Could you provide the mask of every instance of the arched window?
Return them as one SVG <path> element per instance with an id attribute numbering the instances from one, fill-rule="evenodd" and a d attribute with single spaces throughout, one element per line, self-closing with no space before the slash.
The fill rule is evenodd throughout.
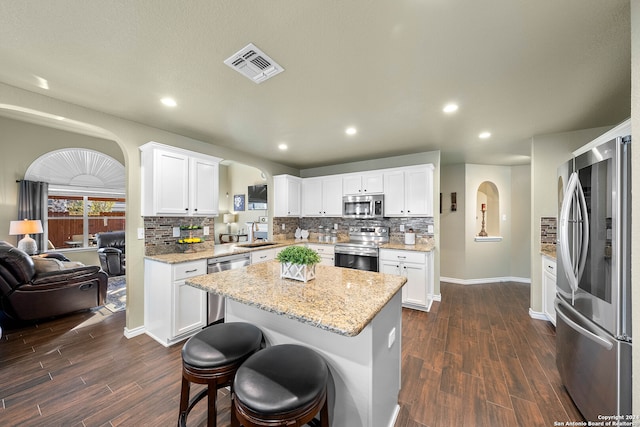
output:
<path id="1" fill-rule="evenodd" d="M 481 237 L 489 236 L 500 236 L 500 206 L 499 193 L 495 184 L 490 181 L 484 181 L 479 186 L 477 191 L 476 210 L 476 234 Z M 483 219 L 484 212 L 484 229 L 482 223 Z M 484 231 L 486 234 L 480 234 Z"/>
<path id="2" fill-rule="evenodd" d="M 125 230 L 125 170 L 122 164 L 108 155 L 93 150 L 80 148 L 66 148 L 44 154 L 32 163 L 25 174 L 25 180 L 49 182 L 48 209 L 48 239 L 51 245 L 57 249 L 90 247 L 95 245 L 95 234 L 107 231 Z"/>

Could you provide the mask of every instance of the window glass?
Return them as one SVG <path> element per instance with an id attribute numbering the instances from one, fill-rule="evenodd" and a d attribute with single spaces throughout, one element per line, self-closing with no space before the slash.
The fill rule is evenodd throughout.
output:
<path id="1" fill-rule="evenodd" d="M 48 203 L 48 239 L 56 249 L 66 249 L 96 246 L 95 235 L 102 232 L 124 230 L 125 224 L 125 199 L 100 196 L 74 196 L 49 194 Z"/>

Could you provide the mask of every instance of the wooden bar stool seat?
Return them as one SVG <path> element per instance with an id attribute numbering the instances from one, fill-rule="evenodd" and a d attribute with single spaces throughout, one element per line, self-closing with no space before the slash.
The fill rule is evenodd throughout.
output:
<path id="1" fill-rule="evenodd" d="M 249 323 L 235 322 L 237 323 L 221 323 L 207 327 L 190 338 L 182 348 L 182 380 L 178 426 L 185 426 L 188 414 L 201 399 L 208 395 L 208 427 L 215 427 L 217 414 L 216 405 L 217 390 L 222 387 L 231 386 L 237 370 L 247 358 L 263 347 L 263 335 L 259 328 Z M 190 383 L 207 384 L 206 388 L 189 402 Z"/>
<path id="2" fill-rule="evenodd" d="M 237 371 L 233 386 L 231 422 L 232 427 L 243 426 L 247 427 L 280 426 L 296 427 L 308 424 L 329 427 L 327 399 L 328 368 L 325 361 L 314 350 L 300 345 L 285 344 L 267 348 L 249 357 Z M 320 412 L 320 422 L 313 418 Z"/>

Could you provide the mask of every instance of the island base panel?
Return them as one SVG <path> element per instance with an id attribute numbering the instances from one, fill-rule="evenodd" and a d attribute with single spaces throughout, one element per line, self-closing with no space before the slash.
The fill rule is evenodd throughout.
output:
<path id="1" fill-rule="evenodd" d="M 225 321 L 246 321 L 254 324 L 262 330 L 268 345 L 291 343 L 303 345 L 313 348 L 323 355 L 329 366 L 331 377 L 328 393 L 331 426 L 393 427 L 399 410 L 398 399 L 401 377 L 401 295 L 399 291 L 365 328 L 361 333 L 354 337 L 348 337 L 310 325 L 248 305 L 236 302 L 227 297 Z"/>

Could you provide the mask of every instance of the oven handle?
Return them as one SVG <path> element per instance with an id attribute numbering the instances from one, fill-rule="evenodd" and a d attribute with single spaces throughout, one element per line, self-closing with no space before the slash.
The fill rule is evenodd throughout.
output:
<path id="1" fill-rule="evenodd" d="M 340 254 L 352 255 L 361 256 L 365 256 L 378 257 L 378 251 L 376 250 L 361 249 L 347 248 L 336 246 L 333 253 Z"/>

